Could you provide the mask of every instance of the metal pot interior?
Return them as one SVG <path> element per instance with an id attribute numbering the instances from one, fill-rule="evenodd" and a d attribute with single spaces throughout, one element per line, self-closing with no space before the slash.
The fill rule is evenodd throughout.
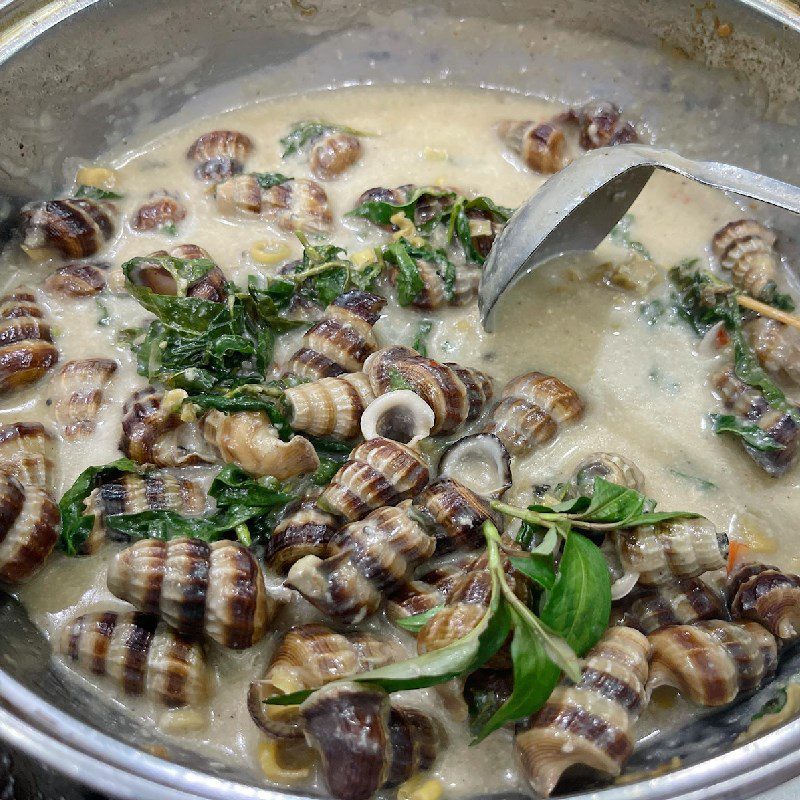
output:
<path id="1" fill-rule="evenodd" d="M 610 0 L 601 7 L 589 0 L 558 4 L 535 0 L 409 2 L 325 0 L 268 2 L 243 0 L 208 7 L 192 0 L 48 3 L 14 0 L 0 5 L 0 203 L 0 232 L 12 233 L 17 205 L 60 187 L 65 158 L 90 158 L 114 145 L 124 149 L 126 137 L 144 125 L 174 121 L 275 95 L 356 83 L 421 82 L 502 89 L 576 102 L 609 95 L 642 119 L 656 143 L 698 158 L 726 160 L 800 183 L 799 142 L 800 14 L 787 3 L 725 0 L 705 9 L 682 0 Z M 50 667 L 50 648 L 14 599 L 0 593 L 0 721 L 22 720 L 48 737 L 166 787 L 205 797 L 269 797 L 278 793 L 248 787 L 263 786 L 256 774 L 248 775 L 200 759 L 69 683 Z M 800 655 L 785 661 L 777 683 L 734 708 L 698 720 L 676 735 L 650 741 L 632 758 L 627 772 L 669 771 L 679 758 L 683 770 L 647 781 L 647 797 L 667 799 L 712 783 L 704 798 L 722 797 L 732 778 L 739 798 L 785 779 L 787 772 L 800 770 L 790 754 L 800 749 L 800 722 L 737 751 L 736 763 L 722 759 L 755 710 L 800 668 Z M 783 232 L 787 254 L 800 254 L 800 223 L 772 211 L 766 218 Z M 618 800 L 639 796 L 640 785 L 613 786 L 590 796 Z M 21 736 L 18 742 L 37 758 L 53 761 L 41 744 Z M 150 754 L 167 749 L 169 763 L 130 750 L 126 744 Z M 81 777 L 99 787 L 99 770 L 90 769 Z M 751 779 L 737 774 L 753 766 Z M 147 789 L 138 798 L 159 796 Z"/>

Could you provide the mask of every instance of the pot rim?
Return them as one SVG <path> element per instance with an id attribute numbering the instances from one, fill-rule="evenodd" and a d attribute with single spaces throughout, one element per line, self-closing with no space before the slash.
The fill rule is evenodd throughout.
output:
<path id="1" fill-rule="evenodd" d="M 167 761 L 118 740 L 54 707 L 0 669 L 0 740 L 72 780 L 110 796 L 128 800 L 303 800 L 309 796 L 241 783 Z M 728 753 L 656 777 L 570 796 L 572 800 L 723 800 L 734 796 L 741 800 L 757 792 L 767 791 L 800 774 L 800 717 Z M 26 13 L 26 0 L 0 0 L 0 15 L 10 14 L 7 25 L 0 24 L 0 66 L 52 27 L 102 1 L 98 0 L 52 0 L 32 3 Z M 800 9 L 790 0 L 738 0 L 739 4 L 800 37 Z"/>

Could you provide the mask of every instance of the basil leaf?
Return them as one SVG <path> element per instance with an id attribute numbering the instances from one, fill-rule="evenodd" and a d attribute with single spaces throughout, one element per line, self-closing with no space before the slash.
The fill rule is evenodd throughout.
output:
<path id="1" fill-rule="evenodd" d="M 543 589 L 548 591 L 552 589 L 556 580 L 556 575 L 552 557 L 548 556 L 532 556 L 528 557 L 510 557 L 510 561 L 516 570 L 524 575 Z"/>
<path id="2" fill-rule="evenodd" d="M 402 213 L 412 221 L 416 221 L 416 209 L 420 200 L 428 198 L 439 198 L 443 201 L 451 201 L 450 203 L 444 202 L 445 207 L 450 206 L 457 196 L 450 190 L 427 186 L 428 187 L 419 187 L 411 192 L 405 203 L 395 204 L 383 201 L 365 201 L 344 216 L 355 216 L 365 218 L 377 225 L 382 226 L 391 225 L 391 217 L 398 213 Z"/>
<path id="3" fill-rule="evenodd" d="M 409 253 L 407 247 L 406 239 L 402 239 L 387 247 L 384 254 L 386 258 L 398 267 L 396 281 L 398 305 L 403 306 L 410 305 L 425 288 L 416 263 Z"/>
<path id="4" fill-rule="evenodd" d="M 111 200 L 122 199 L 124 195 L 115 192 L 97 187 L 85 185 L 80 185 L 75 192 L 74 197 L 79 198 L 87 198 L 100 201 L 105 200 Z"/>
<path id="5" fill-rule="evenodd" d="M 231 506 L 211 516 L 194 518 L 184 516 L 173 510 L 151 510 L 130 514 L 111 515 L 105 518 L 106 526 L 132 539 L 159 539 L 167 541 L 182 537 L 194 538 L 209 542 L 217 541 L 232 531 L 238 526 L 263 513 L 263 509 L 246 506 Z"/>
<path id="6" fill-rule="evenodd" d="M 585 537 L 573 531 L 568 536 L 561 558 L 555 583 L 541 612 L 541 620 L 562 636 L 579 656 L 585 654 L 600 638 L 608 627 L 611 607 L 611 582 L 606 560 L 598 547 Z"/>
<path id="7" fill-rule="evenodd" d="M 579 514 L 580 519 L 603 523 L 610 522 L 620 522 L 637 515 L 643 511 L 647 498 L 640 493 L 632 489 L 612 483 L 598 476 L 594 482 L 594 487 L 590 503 L 587 509 Z"/>
<path id="8" fill-rule="evenodd" d="M 643 525 L 653 525 L 661 522 L 679 519 L 699 518 L 703 515 L 692 512 L 676 511 L 674 512 L 648 512 L 630 518 L 620 523 L 618 527 L 621 529 L 626 529 L 636 527 Z"/>
<path id="9" fill-rule="evenodd" d="M 768 432 L 763 430 L 756 424 L 732 415 L 710 414 L 714 433 L 718 434 L 725 433 L 730 433 L 741 438 L 745 443 L 758 450 L 765 452 L 771 452 L 783 450 L 785 446 L 773 438 Z"/>
<path id="10" fill-rule="evenodd" d="M 282 159 L 302 151 L 316 139 L 330 132 L 342 132 L 357 136 L 368 136 L 369 134 L 347 127 L 321 121 L 302 121 L 294 124 L 286 136 L 279 140 L 283 148 Z"/>
<path id="11" fill-rule="evenodd" d="M 424 318 L 418 325 L 414 340 L 411 347 L 422 356 L 427 356 L 427 340 L 433 326 L 433 321 Z"/>
<path id="12" fill-rule="evenodd" d="M 547 656 L 539 638 L 533 634 L 516 611 L 512 609 L 514 631 L 511 647 L 511 653 L 513 668 L 513 691 L 508 699 L 485 724 L 478 733 L 471 744 L 477 744 L 487 736 L 507 723 L 527 717 L 539 710 L 547 700 L 558 682 L 561 671 Z"/>
<path id="13" fill-rule="evenodd" d="M 427 624 L 429 620 L 445 607 L 444 605 L 439 605 L 420 613 L 400 618 L 395 620 L 396 625 L 410 632 L 417 633 Z"/>
<path id="14" fill-rule="evenodd" d="M 259 479 L 255 479 L 247 472 L 234 464 L 228 464 L 216 475 L 209 489 L 209 496 L 215 498 L 218 508 L 241 505 L 257 508 L 272 508 L 285 505 L 296 498 L 292 495 L 284 492 L 278 481 L 270 476 Z"/>
<path id="15" fill-rule="evenodd" d="M 262 189 L 268 189 L 287 182 L 292 179 L 288 176 L 278 173 L 260 173 L 256 172 L 250 174 L 257 182 Z"/>
<path id="16" fill-rule="evenodd" d="M 127 458 L 122 458 L 107 465 L 89 467 L 82 472 L 73 484 L 64 494 L 59 503 L 61 519 L 61 530 L 59 538 L 59 546 L 68 556 L 76 556 L 87 539 L 93 527 L 95 519 L 94 515 L 87 514 L 85 503 L 92 491 L 99 485 L 127 473 L 139 473 L 143 467 Z"/>
<path id="17" fill-rule="evenodd" d="M 319 457 L 319 466 L 311 476 L 311 481 L 318 486 L 325 486 L 329 484 L 334 476 L 342 465 L 341 461 L 325 457 Z"/>

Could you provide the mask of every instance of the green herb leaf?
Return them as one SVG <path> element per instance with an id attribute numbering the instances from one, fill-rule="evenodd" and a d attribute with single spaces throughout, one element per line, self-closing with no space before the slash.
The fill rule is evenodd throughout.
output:
<path id="1" fill-rule="evenodd" d="M 413 633 L 418 633 L 430 620 L 434 616 L 446 606 L 439 605 L 420 613 L 396 619 L 395 624 L 404 629 Z"/>
<path id="2" fill-rule="evenodd" d="M 633 252 L 648 260 L 652 260 L 652 256 L 645 246 L 639 241 L 632 238 L 631 228 L 635 220 L 634 214 L 626 214 L 612 230 L 609 236 L 612 242 Z"/>
<path id="3" fill-rule="evenodd" d="M 278 173 L 259 173 L 250 173 L 252 177 L 256 180 L 260 187 L 265 190 L 287 182 L 292 179 L 288 176 Z"/>
<path id="4" fill-rule="evenodd" d="M 311 479 L 314 484 L 318 486 L 324 486 L 328 485 L 341 466 L 343 462 L 321 456 L 319 466 L 316 471 L 312 474 Z"/>
<path id="5" fill-rule="evenodd" d="M 529 557 L 510 557 L 510 561 L 516 570 L 524 575 L 543 589 L 548 591 L 553 589 L 556 579 L 556 575 L 552 557 L 550 556 L 540 556 L 534 555 Z"/>
<path id="6" fill-rule="evenodd" d="M 100 201 L 105 200 L 111 200 L 122 199 L 123 195 L 97 187 L 85 185 L 80 185 L 77 189 L 74 195 L 77 198 L 87 198 Z"/>
<path id="7" fill-rule="evenodd" d="M 601 637 L 608 626 L 611 606 L 611 583 L 607 563 L 599 548 L 587 538 L 573 531 L 568 535 L 559 565 L 558 575 L 541 613 L 541 619 L 562 636 L 579 656 L 585 654 Z"/>
<path id="8" fill-rule="evenodd" d="M 286 493 L 276 479 L 270 476 L 256 479 L 244 470 L 233 464 L 228 464 L 216 475 L 209 489 L 209 496 L 215 498 L 218 508 L 233 506 L 248 506 L 256 508 L 269 508 L 282 507 L 294 499 L 293 495 Z"/>
<path id="9" fill-rule="evenodd" d="M 390 367 L 389 372 L 389 385 L 390 391 L 403 390 L 414 390 L 413 386 L 409 381 L 405 379 L 401 372 L 395 367 Z"/>
<path id="10" fill-rule="evenodd" d="M 280 143 L 284 149 L 282 154 L 283 158 L 305 150 L 314 140 L 328 133 L 335 132 L 342 132 L 357 136 L 368 136 L 371 135 L 348 127 L 321 121 L 302 121 L 295 124 L 286 136 L 281 139 Z"/>
<path id="11" fill-rule="evenodd" d="M 783 450 L 785 446 L 776 440 L 767 432 L 754 423 L 732 415 L 711 414 L 712 428 L 715 434 L 729 433 L 739 437 L 748 445 L 760 451 L 767 452 L 773 452 Z"/>
<path id="12" fill-rule="evenodd" d="M 95 517 L 86 513 L 85 502 L 93 490 L 99 485 L 127 473 L 137 473 L 141 471 L 141 466 L 126 457 L 106 465 L 89 467 L 80 474 L 74 483 L 64 494 L 59 503 L 61 518 L 61 530 L 59 538 L 59 546 L 68 556 L 76 556 L 87 539 L 94 525 Z"/>
<path id="13" fill-rule="evenodd" d="M 777 714 L 781 712 L 788 701 L 788 695 L 785 687 L 778 690 L 777 694 L 771 699 L 752 717 L 752 722 L 765 716 Z"/>
<path id="14" fill-rule="evenodd" d="M 420 274 L 416 263 L 409 253 L 408 248 L 408 243 L 405 239 L 401 239 L 387 247 L 384 253 L 386 258 L 397 266 L 397 275 L 396 280 L 398 304 L 403 307 L 412 303 L 425 288 L 425 284 Z"/>
<path id="15" fill-rule="evenodd" d="M 97 297 L 95 300 L 99 316 L 98 318 L 97 325 L 103 327 L 110 325 L 111 319 L 108 309 L 104 303 Z"/>
<path id="16" fill-rule="evenodd" d="M 364 218 L 380 226 L 386 226 L 391 225 L 391 217 L 398 213 L 403 213 L 409 219 L 413 221 L 417 220 L 416 208 L 422 201 L 427 202 L 433 199 L 439 199 L 444 208 L 451 208 L 456 198 L 456 194 L 451 190 L 428 186 L 415 188 L 408 196 L 405 203 L 399 204 L 373 200 L 364 202 L 345 215 Z M 441 220 L 441 214 L 426 223 L 424 228 L 428 229 Z"/>
<path id="17" fill-rule="evenodd" d="M 595 481 L 590 503 L 587 509 L 578 516 L 582 518 L 601 523 L 608 522 L 622 522 L 631 517 L 639 515 L 645 508 L 648 499 L 643 495 L 632 489 L 612 483 L 602 478 L 597 477 Z"/>
<path id="18" fill-rule="evenodd" d="M 428 356 L 427 345 L 427 340 L 432 329 L 433 325 L 432 321 L 424 318 L 418 325 L 414 340 L 411 347 L 422 356 Z"/>

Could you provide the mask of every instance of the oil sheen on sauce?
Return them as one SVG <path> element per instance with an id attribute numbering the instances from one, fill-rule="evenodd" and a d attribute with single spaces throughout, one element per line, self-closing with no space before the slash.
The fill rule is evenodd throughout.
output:
<path id="1" fill-rule="evenodd" d="M 713 403 L 708 382 L 716 356 L 703 350 L 685 326 L 663 318 L 651 325 L 642 314 L 643 297 L 605 285 L 592 277 L 602 262 L 627 258 L 625 246 L 607 240 L 593 256 L 551 264 L 517 283 L 501 301 L 494 334 L 482 331 L 475 307 L 437 312 L 429 342 L 429 356 L 484 369 L 500 385 L 513 375 L 533 369 L 557 375 L 577 389 L 586 404 L 586 416 L 524 462 L 515 464 L 511 503 L 529 500 L 531 485 L 555 481 L 586 453 L 601 450 L 619 452 L 636 462 L 647 478 L 646 491 L 664 508 L 692 509 L 740 536 L 757 536 L 765 558 L 793 568 L 800 566 L 793 520 L 798 510 L 798 477 L 791 472 L 777 481 L 764 476 L 734 443 L 714 435 L 704 422 Z M 500 118 L 547 119 L 558 109 L 552 104 L 494 91 L 395 87 L 342 89 L 268 101 L 209 118 L 151 140 L 144 134 L 127 153 L 112 153 L 97 162 L 117 169 L 122 213 L 125 220 L 151 191 L 163 188 L 180 194 L 189 211 L 176 239 L 160 233 L 139 234 L 126 227 L 101 257 L 117 270 L 124 260 L 181 242 L 192 242 L 208 250 L 230 279 L 242 284 L 248 275 L 270 272 L 249 257 L 250 246 L 266 238 L 281 238 L 298 258 L 302 247 L 294 237 L 262 222 L 220 219 L 204 185 L 195 179 L 184 152 L 195 137 L 215 127 L 245 131 L 256 143 L 247 169 L 311 177 L 304 161 L 281 160 L 279 140 L 298 119 L 323 119 L 368 132 L 361 160 L 340 179 L 325 183 L 336 221 L 329 239 L 353 252 L 374 244 L 381 235 L 342 217 L 365 188 L 409 183 L 450 185 L 512 207 L 524 201 L 543 180 L 505 153 L 492 127 Z M 264 783 L 255 758 L 260 737 L 247 712 L 245 698 L 249 681 L 262 675 L 278 637 L 290 625 L 316 618 L 308 605 L 295 597 L 278 619 L 278 629 L 253 649 L 240 653 L 211 651 L 218 686 L 202 726 L 187 725 L 142 703 L 120 702 L 100 683 L 112 713 L 129 713 L 174 735 L 175 744 L 198 751 L 211 769 L 215 763 L 241 771 L 242 778 Z M 106 393 L 106 404 L 93 437 L 61 444 L 57 490 L 62 493 L 85 467 L 117 459 L 122 400 L 144 383 L 125 344 L 118 344 L 118 331 L 139 324 L 147 315 L 131 298 L 112 293 L 100 310 L 95 300 L 62 300 L 39 292 L 55 327 L 62 360 L 93 356 L 113 357 L 122 365 Z M 657 174 L 633 208 L 630 234 L 665 268 L 689 257 L 706 264 L 712 232 L 743 213 L 721 194 L 679 178 Z M 106 608 L 122 605 L 105 589 L 105 570 L 117 547 L 109 544 L 93 557 L 70 559 L 56 553 L 38 576 L 18 592 L 32 619 L 50 637 L 68 617 L 101 604 Z M 510 732 L 503 729 L 471 749 L 464 724 L 449 724 L 450 745 L 434 772 L 444 783 L 446 796 L 508 791 L 520 785 L 513 761 Z M 0 422 L 52 419 L 48 379 L 3 400 Z M 391 306 L 375 330 L 381 344 L 411 343 L 422 313 Z M 2 290 L 39 281 L 54 265 L 30 266 L 18 251 L 2 256 Z M 645 738 L 680 721 L 682 705 L 649 710 L 639 727 Z M 448 717 L 441 694 L 429 690 L 410 693 L 406 699 Z M 379 618 L 368 623 L 403 641 L 411 654 L 413 639 Z M 283 336 L 276 357 L 278 362 L 296 347 L 296 334 Z M 646 299 L 669 294 L 665 279 Z"/>

